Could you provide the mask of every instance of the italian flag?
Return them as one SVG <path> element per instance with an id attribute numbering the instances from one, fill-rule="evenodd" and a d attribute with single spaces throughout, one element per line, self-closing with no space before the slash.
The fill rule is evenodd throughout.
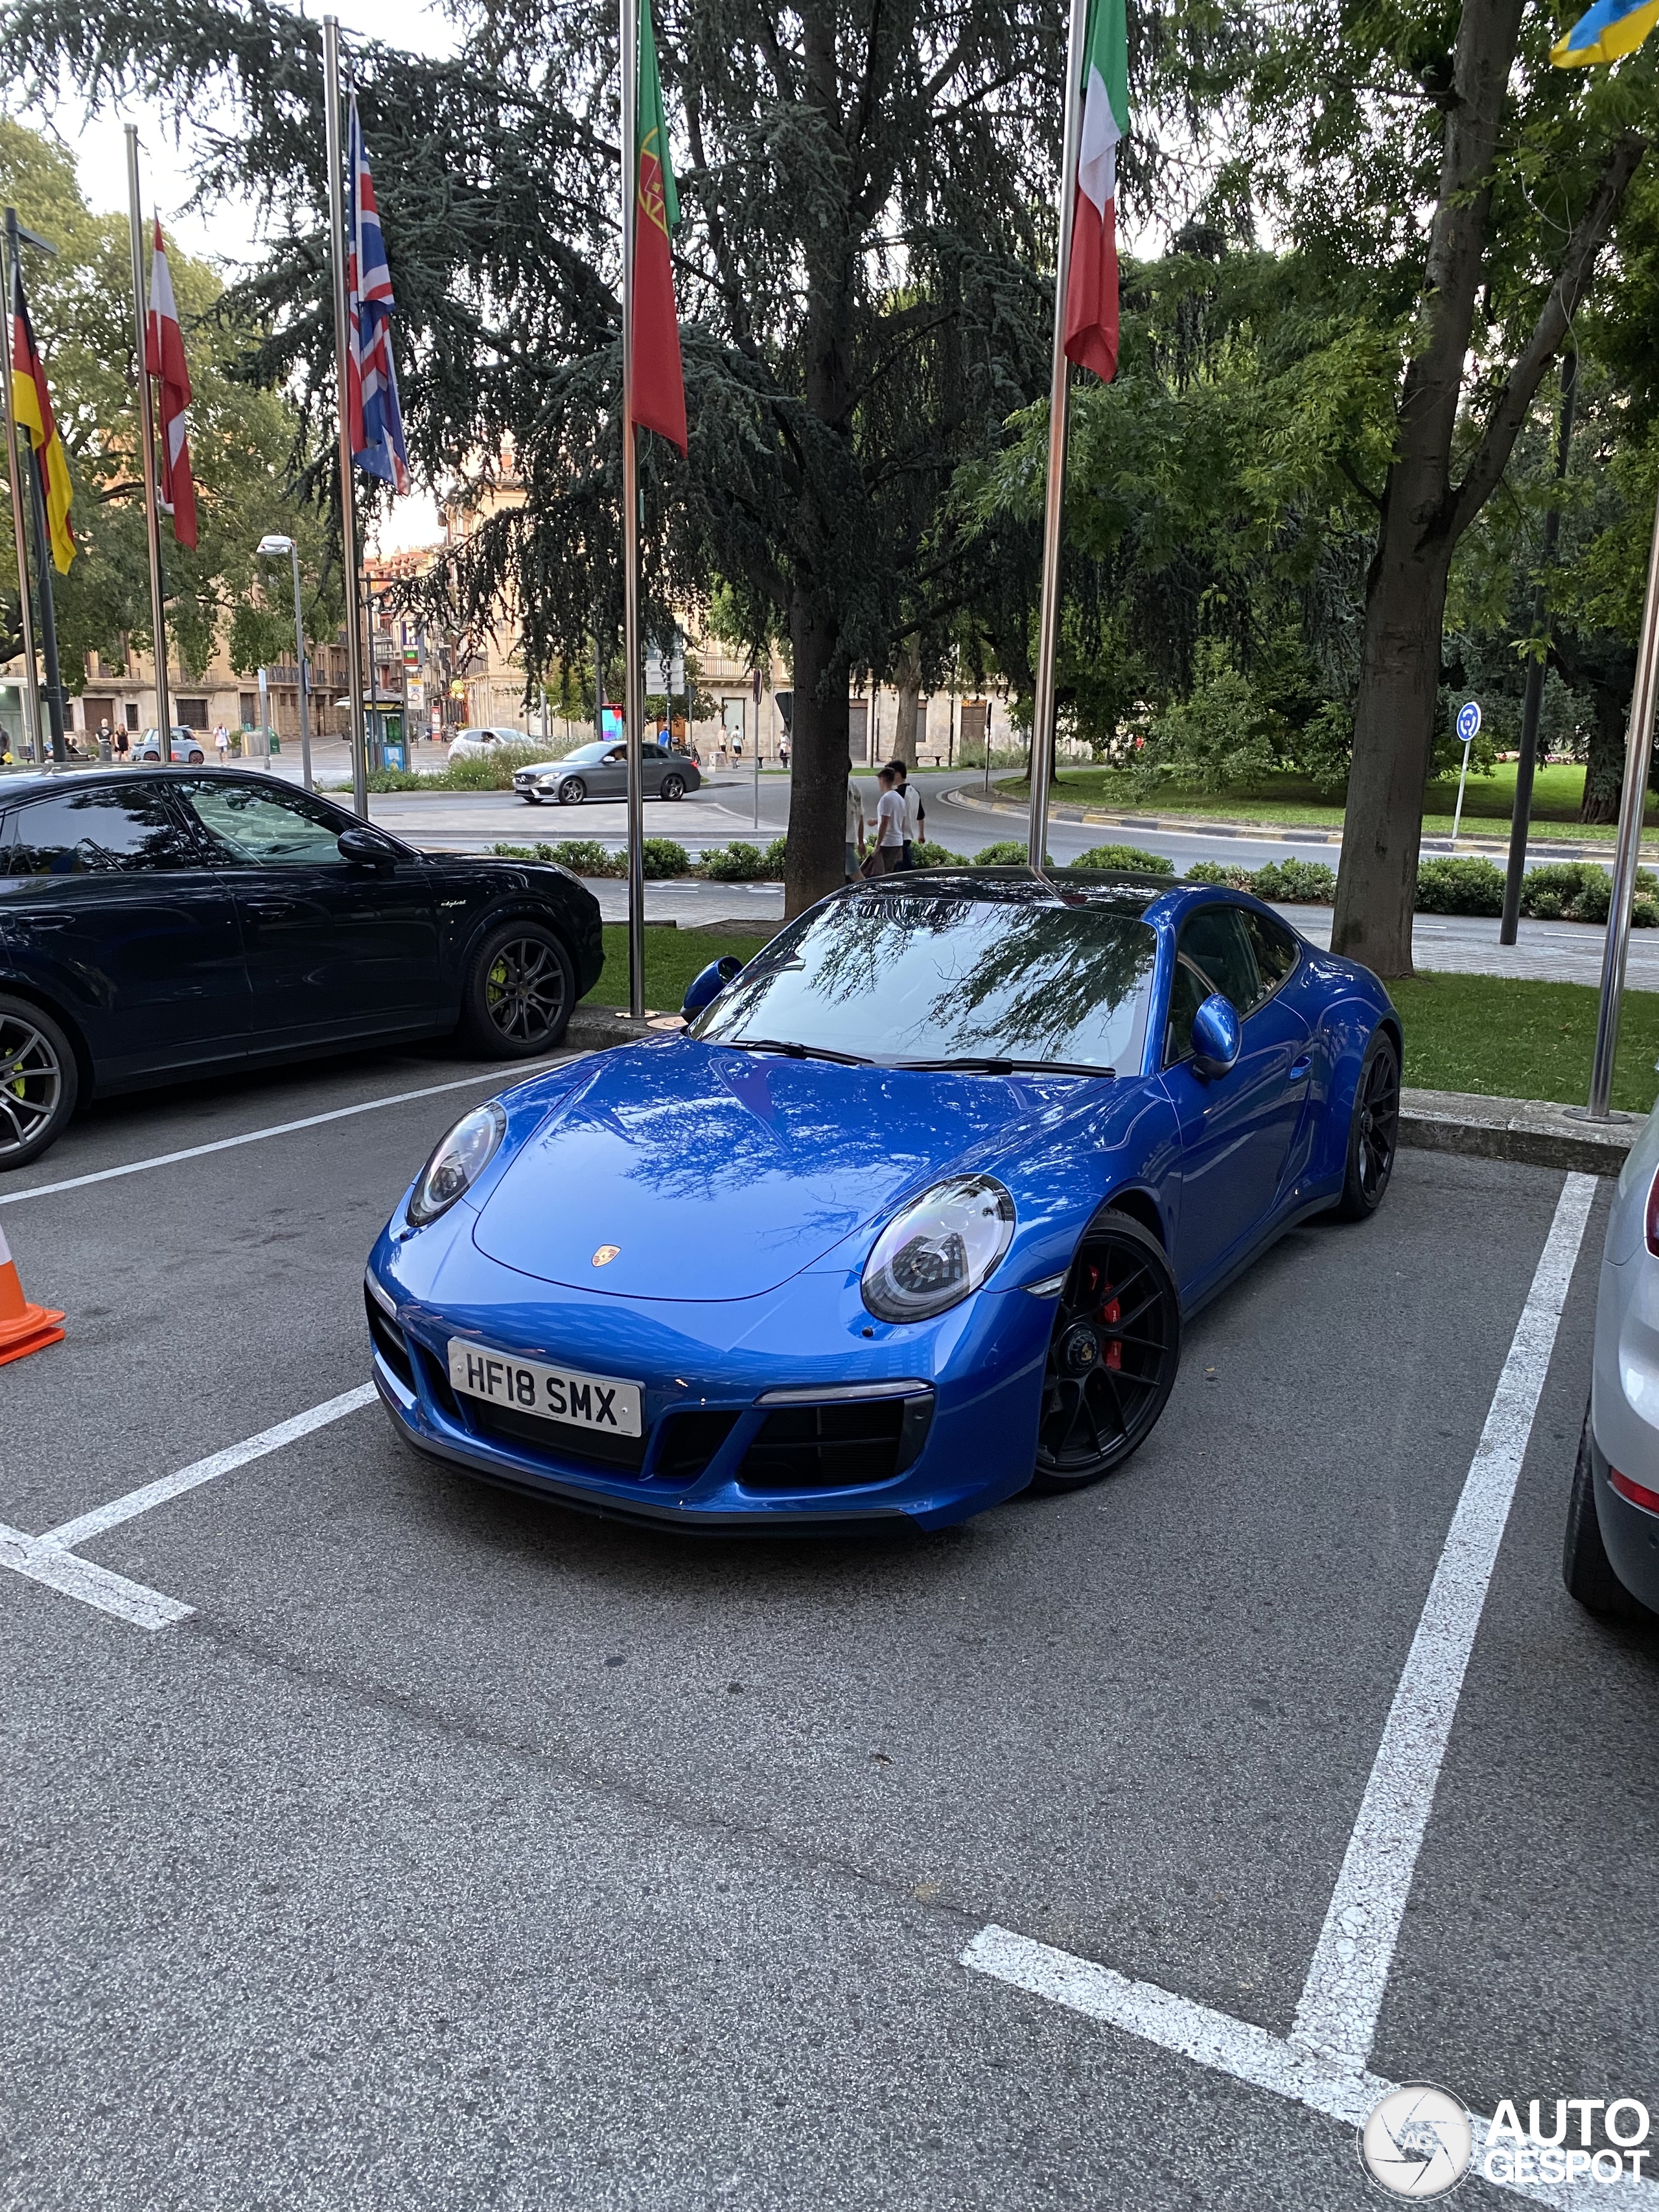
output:
<path id="1" fill-rule="evenodd" d="M 635 424 L 655 430 L 686 454 L 687 432 L 681 351 L 669 245 L 678 212 L 652 23 L 650 0 L 640 0 L 636 229 L 633 313 L 633 418 Z"/>
<path id="2" fill-rule="evenodd" d="M 1126 0 L 1089 0 L 1083 72 L 1083 123 L 1066 307 L 1065 352 L 1070 361 L 1110 381 L 1118 362 L 1119 287 L 1115 232 L 1115 171 L 1118 144 L 1127 127 Z"/>

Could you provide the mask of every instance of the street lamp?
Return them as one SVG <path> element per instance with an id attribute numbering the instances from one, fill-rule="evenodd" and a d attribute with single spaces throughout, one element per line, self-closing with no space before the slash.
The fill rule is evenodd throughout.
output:
<path id="1" fill-rule="evenodd" d="M 297 544 L 292 538 L 274 532 L 263 537 L 256 550 L 258 556 L 269 557 L 291 556 L 297 663 L 297 690 L 303 787 L 308 791 L 314 790 L 307 699 L 307 666 Z"/>

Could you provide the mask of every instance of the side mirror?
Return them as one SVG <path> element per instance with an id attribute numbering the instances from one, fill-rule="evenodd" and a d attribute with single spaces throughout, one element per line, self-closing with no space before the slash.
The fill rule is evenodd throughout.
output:
<path id="1" fill-rule="evenodd" d="M 1225 996 L 1216 993 L 1201 1004 L 1194 1017 L 1192 1030 L 1193 1064 L 1195 1074 L 1204 1083 L 1218 1079 L 1228 1073 L 1237 1060 L 1242 1045 L 1241 1027 L 1237 1010 Z"/>
<path id="2" fill-rule="evenodd" d="M 708 965 L 695 977 L 686 990 L 681 1012 L 688 1018 L 707 1007 L 740 972 L 744 963 L 735 957 L 728 955 Z"/>
<path id="3" fill-rule="evenodd" d="M 337 842 L 341 857 L 349 864 L 374 866 L 391 866 L 396 859 L 393 850 L 375 831 L 365 826 L 352 825 L 341 832 Z"/>

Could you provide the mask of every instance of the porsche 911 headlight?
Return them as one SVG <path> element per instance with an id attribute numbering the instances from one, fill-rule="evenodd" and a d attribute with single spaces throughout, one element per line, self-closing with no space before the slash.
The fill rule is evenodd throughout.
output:
<path id="1" fill-rule="evenodd" d="M 902 1210 L 880 1235 L 865 1267 L 861 1288 L 866 1308 L 880 1318 L 893 1322 L 915 1322 L 941 1314 L 982 1285 L 1006 1252 L 1012 1236 L 1016 1212 L 1011 1194 L 989 1176 L 958 1176 L 940 1182 Z"/>
<path id="2" fill-rule="evenodd" d="M 451 1129 L 434 1149 L 415 1185 L 406 1209 L 410 1225 L 422 1228 L 438 1218 L 474 1183 L 497 1149 L 507 1127 L 507 1115 L 499 1103 L 490 1102 L 468 1113 Z"/>

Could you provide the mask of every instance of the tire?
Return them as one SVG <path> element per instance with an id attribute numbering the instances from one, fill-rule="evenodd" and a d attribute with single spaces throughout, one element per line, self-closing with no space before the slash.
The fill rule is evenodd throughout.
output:
<path id="1" fill-rule="evenodd" d="M 201 750 L 194 750 L 188 755 L 188 764 L 198 766 L 204 764 L 204 756 Z"/>
<path id="2" fill-rule="evenodd" d="M 483 1056 L 511 1060 L 532 1057 L 556 1048 L 563 1035 L 575 1002 L 574 969 L 562 944 L 550 927 L 527 919 L 504 923 L 486 935 L 468 963 L 457 1035 Z"/>
<path id="3" fill-rule="evenodd" d="M 1109 1209 L 1095 1220 L 1079 1243 L 1058 1304 L 1042 1389 L 1032 1490 L 1042 1495 L 1085 1488 L 1121 1466 L 1149 1436 L 1167 1402 L 1179 1366 L 1181 1325 L 1179 1288 L 1157 1237 L 1126 1213 Z"/>
<path id="4" fill-rule="evenodd" d="M 664 778 L 660 788 L 660 796 L 664 800 L 677 801 L 684 798 L 687 787 L 684 779 L 678 774 L 671 774 Z"/>
<path id="5" fill-rule="evenodd" d="M 1377 1210 L 1387 1190 L 1397 1151 L 1400 1090 L 1399 1057 L 1391 1036 L 1379 1028 L 1368 1042 L 1358 1080 L 1350 1125 L 1343 1191 L 1334 1211 L 1340 1219 L 1367 1220 Z"/>
<path id="6" fill-rule="evenodd" d="M 1611 1617 L 1627 1617 L 1634 1611 L 1634 1602 L 1612 1567 L 1601 1535 L 1595 1502 L 1589 1407 L 1587 1404 L 1568 1504 L 1563 1552 L 1563 1578 L 1569 1594 L 1589 1613 Z"/>
<path id="7" fill-rule="evenodd" d="M 562 781 L 556 795 L 561 805 L 580 805 L 584 803 L 586 794 L 586 785 L 580 777 L 572 776 Z"/>
<path id="8" fill-rule="evenodd" d="M 29 1001 L 0 993 L 0 1171 L 21 1168 L 41 1155 L 62 1133 L 74 1113 L 78 1096 L 79 1066 L 70 1039 L 55 1020 Z"/>

